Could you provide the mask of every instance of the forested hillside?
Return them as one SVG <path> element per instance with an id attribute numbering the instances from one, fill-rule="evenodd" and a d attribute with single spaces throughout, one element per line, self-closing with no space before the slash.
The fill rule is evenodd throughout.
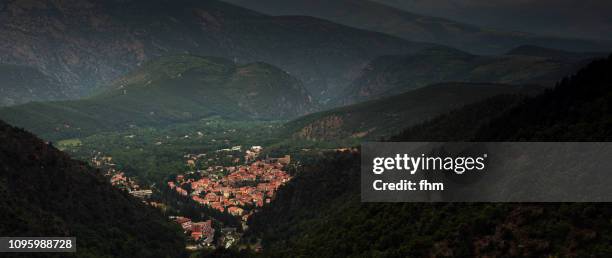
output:
<path id="1" fill-rule="evenodd" d="M 336 257 L 350 256 L 439 257 L 508 256 L 539 257 L 543 256 L 576 257 L 594 256 L 601 257 L 612 255 L 612 207 L 605 204 L 582 203 L 554 204 L 521 204 L 395 203 L 389 204 L 361 203 L 359 190 L 360 158 L 358 153 L 335 153 L 324 160 L 309 166 L 286 187 L 282 189 L 274 203 L 252 219 L 251 241 L 257 238 L 263 239 L 264 248 L 270 255 L 301 256 L 318 255 Z M 458 141 L 462 140 L 531 141 L 551 140 L 560 141 L 583 140 L 610 141 L 610 108 L 612 88 L 612 57 L 594 62 L 573 76 L 560 82 L 556 88 L 536 97 L 501 96 L 468 106 L 407 130 L 392 140 L 399 141 Z"/>
<path id="2" fill-rule="evenodd" d="M 143 204 L 127 194 L 111 186 L 98 172 L 82 162 L 77 161 L 27 132 L 8 125 L 0 121 L 0 196 L 0 220 L 0 236 L 64 236 L 77 237 L 78 257 L 175 257 L 183 255 L 184 240 L 178 226 L 172 224 L 158 211 Z M 76 257 L 76 255 L 64 253 L 54 257 Z"/>
<path id="3" fill-rule="evenodd" d="M 412 140 L 459 140 L 464 139 L 486 141 L 612 141 L 612 113 L 610 112 L 612 103 L 612 56 L 606 59 L 593 62 L 573 76 L 561 80 L 555 88 L 535 97 L 520 100 L 520 105 L 512 106 L 515 98 L 507 97 L 506 101 L 490 100 L 455 111 L 418 126 L 410 128 L 392 139 L 401 141 Z M 505 112 L 498 112 L 505 109 Z"/>
<path id="4" fill-rule="evenodd" d="M 391 136 L 398 133 L 404 128 L 418 124 L 450 111 L 471 103 L 477 102 L 490 97 L 501 94 L 517 93 L 532 94 L 538 92 L 543 88 L 534 85 L 522 86 L 482 83 L 441 83 L 401 94 L 356 104 L 320 112 L 301 117 L 286 124 L 284 130 L 284 135 L 294 143 L 301 141 L 312 144 L 354 144 L 364 140 L 373 140 Z"/>
<path id="5" fill-rule="evenodd" d="M 218 116 L 233 119 L 260 119 L 267 120 L 290 119 L 309 112 L 314 108 L 309 94 L 299 81 L 285 72 L 273 66 L 263 63 L 255 63 L 240 65 L 225 59 L 187 55 L 160 58 L 145 64 L 139 69 L 117 80 L 106 90 L 89 98 L 71 101 L 47 102 L 39 102 L 0 109 L 0 117 L 10 123 L 27 129 L 46 139 L 59 140 L 68 138 L 83 137 L 97 133 L 113 131 L 145 126 L 160 126 L 176 123 L 197 121 L 203 118 Z"/>

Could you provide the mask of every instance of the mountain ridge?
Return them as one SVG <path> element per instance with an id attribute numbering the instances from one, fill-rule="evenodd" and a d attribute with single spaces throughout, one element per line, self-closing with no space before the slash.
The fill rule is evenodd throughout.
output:
<path id="1" fill-rule="evenodd" d="M 501 54 L 512 48 L 526 44 L 531 44 L 574 51 L 608 51 L 612 46 L 612 41 L 576 39 L 555 37 L 540 36 L 522 32 L 497 30 L 464 23 L 442 18 L 416 14 L 375 1 L 361 0 L 357 1 L 353 0 L 296 0 L 292 1 L 274 0 L 255 1 L 251 0 L 224 0 L 234 4 L 272 15 L 309 15 L 354 27 L 394 35 L 409 40 L 428 42 L 449 46 L 478 54 Z"/>
<path id="2" fill-rule="evenodd" d="M 355 144 L 364 140 L 375 140 L 387 137 L 399 132 L 403 128 L 415 125 L 447 112 L 453 109 L 497 95 L 510 94 L 535 94 L 544 88 L 533 85 L 516 86 L 512 85 L 483 83 L 454 83 L 450 82 L 432 85 L 404 93 L 310 114 L 291 121 L 284 125 L 283 137 L 298 142 L 305 142 L 309 144 L 317 144 L 348 145 Z"/>
<path id="3" fill-rule="evenodd" d="M 287 119 L 313 111 L 314 107 L 307 92 L 299 81 L 280 69 L 270 65 L 259 63 L 243 65 L 234 63 L 228 60 L 187 55 L 165 57 L 148 63 L 122 79 L 114 82 L 110 89 L 94 96 L 80 100 L 53 102 L 39 102 L 0 109 L 0 117 L 12 123 L 29 129 L 46 138 L 59 139 L 90 135 L 97 132 L 129 128 L 136 126 L 161 125 L 171 123 L 192 121 L 211 116 L 220 116 L 232 119 Z"/>
<path id="4" fill-rule="evenodd" d="M 393 56 L 381 56 L 371 61 L 362 72 L 360 76 L 344 89 L 335 102 L 339 103 L 348 104 L 398 94 L 419 88 L 427 85 L 449 81 L 457 82 L 480 83 L 484 82 L 521 85 L 522 84 L 535 84 L 552 88 L 559 78 L 569 75 L 588 63 L 592 59 L 602 54 L 592 53 L 577 53 L 530 46 L 523 46 L 511 51 L 507 55 L 497 56 L 488 56 L 476 55 L 455 49 L 439 48 L 428 48 L 409 55 Z"/>
<path id="5" fill-rule="evenodd" d="M 90 94 L 93 89 L 105 86 L 111 81 L 133 70 L 144 62 L 167 55 L 186 54 L 205 56 L 218 56 L 241 63 L 262 62 L 269 63 L 289 72 L 303 82 L 315 101 L 324 101 L 328 98 L 327 91 L 343 86 L 349 82 L 364 63 L 379 55 L 408 53 L 433 44 L 416 43 L 380 33 L 361 30 L 311 17 L 273 17 L 215 0 L 197 1 L 189 0 L 171 1 L 167 0 L 67 1 L 32 0 L 28 2 L 14 1 L 6 3 L 0 14 L 0 31 L 4 36 L 0 41 L 0 54 L 4 63 L 32 66 L 53 77 L 63 85 L 62 93 L 83 97 Z"/>

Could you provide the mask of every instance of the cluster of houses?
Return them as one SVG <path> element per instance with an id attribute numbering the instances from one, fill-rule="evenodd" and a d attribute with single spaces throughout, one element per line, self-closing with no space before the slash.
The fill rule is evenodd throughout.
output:
<path id="1" fill-rule="evenodd" d="M 170 217 L 170 219 L 182 226 L 184 233 L 191 237 L 195 241 L 206 245 L 210 245 L 213 243 L 215 230 L 212 225 L 212 220 L 208 220 L 203 222 L 192 222 L 189 218 L 177 216 L 178 217 Z"/>
<path id="2" fill-rule="evenodd" d="M 124 172 L 118 171 L 114 169 L 111 168 L 106 172 L 105 177 L 106 175 L 110 179 L 110 183 L 114 186 L 121 189 L 131 190 L 132 189 L 139 189 L 139 185 L 133 180 L 125 175 Z"/>
<path id="3" fill-rule="evenodd" d="M 215 161 L 215 155 L 208 157 L 207 158 L 207 154 L 187 154 L 183 156 L 186 160 L 186 165 L 190 167 L 195 168 L 199 160 L 204 160 L 204 163 L 208 164 Z M 236 157 L 231 153 L 242 152 L 243 147 L 238 145 L 228 148 L 216 150 L 215 153 L 218 155 L 225 155 L 226 157 L 233 158 L 234 163 L 240 163 L 240 157 Z M 256 160 L 259 156 L 263 149 L 261 146 L 253 146 L 245 150 L 244 161 L 245 164 Z M 213 170 L 212 166 L 209 166 L 209 172 L 212 168 Z"/>
<path id="4" fill-rule="evenodd" d="M 106 169 L 105 177 L 109 178 L 111 185 L 120 189 L 128 191 L 132 195 L 141 199 L 148 199 L 152 194 L 152 190 L 148 189 L 141 189 L 140 185 L 132 178 L 126 176 L 124 172 L 116 169 L 116 164 L 112 163 L 112 157 L 108 156 L 101 156 L 98 152 L 98 155 L 94 155 L 91 160 L 94 167 Z"/>
<path id="5" fill-rule="evenodd" d="M 242 146 L 234 146 L 234 147 L 217 151 L 219 153 L 240 152 L 244 153 L 244 163 L 235 162 L 230 166 L 211 165 L 204 171 L 197 170 L 199 177 L 185 176 L 196 172 L 189 172 L 184 175 L 177 175 L 175 179 L 167 182 L 168 186 L 178 194 L 187 197 L 200 204 L 222 212 L 226 212 L 242 219 L 244 228 L 248 219 L 256 210 L 272 200 L 280 187 L 289 181 L 292 177 L 283 169 L 292 161 L 289 155 L 279 158 L 259 158 L 263 148 L 259 146 L 253 146 L 242 152 Z M 113 162 L 113 158 L 97 153 L 92 157 L 91 161 L 94 166 L 106 171 L 105 175 L 113 186 L 126 190 L 132 195 L 139 198 L 153 207 L 165 208 L 165 204 L 152 201 L 148 202 L 152 194 L 151 190 L 141 188 L 134 179 L 127 176 Z M 212 246 L 215 233 L 211 220 L 200 222 L 195 222 L 186 217 L 177 216 L 169 218 L 182 226 L 185 234 L 195 242 L 194 248 L 200 248 L 206 246 Z M 241 236 L 228 228 L 227 232 L 221 231 L 220 241 L 226 245 L 230 246 Z M 188 154 L 184 156 L 188 166 L 195 168 L 196 162 L 207 159 L 214 162 L 207 154 Z"/>
<path id="6" fill-rule="evenodd" d="M 125 176 L 124 172 L 118 171 L 112 168 L 107 171 L 105 175 L 110 178 L 110 184 L 120 189 L 126 190 L 130 194 L 135 197 L 145 200 L 149 198 L 153 194 L 152 190 L 148 189 L 141 189 L 140 185 L 132 178 Z"/>
<path id="7" fill-rule="evenodd" d="M 261 146 L 253 146 L 248 150 L 246 150 L 244 158 L 245 158 L 245 162 L 251 162 L 256 160 L 260 154 L 263 149 Z"/>
<path id="8" fill-rule="evenodd" d="M 188 196 L 196 202 L 208 206 L 221 212 L 227 212 L 246 221 L 253 212 L 253 208 L 257 208 L 262 207 L 265 203 L 269 203 L 277 190 L 291 179 L 290 175 L 283 170 L 284 166 L 290 163 L 290 156 L 286 156 L 282 158 L 267 159 L 255 161 L 248 165 L 233 166 L 224 168 L 230 173 L 222 177 L 203 177 L 197 180 L 191 179 L 185 180 L 185 175 L 177 175 L 176 180 L 167 182 L 168 186 L 182 196 Z M 186 189 L 191 189 L 189 193 Z"/>

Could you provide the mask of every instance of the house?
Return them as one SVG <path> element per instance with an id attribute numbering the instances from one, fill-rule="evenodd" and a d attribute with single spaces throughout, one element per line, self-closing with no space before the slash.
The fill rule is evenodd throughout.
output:
<path id="1" fill-rule="evenodd" d="M 193 198 L 192 199 L 196 202 L 200 204 L 206 204 L 210 203 L 206 200 L 196 195 L 191 197 Z"/>
<path id="2" fill-rule="evenodd" d="M 176 187 L 176 192 L 183 196 L 187 196 L 188 194 L 188 192 L 184 189 L 180 187 Z"/>
<path id="3" fill-rule="evenodd" d="M 208 193 L 205 195 L 205 199 L 210 202 L 215 202 L 219 201 L 219 196 L 218 196 L 214 193 Z"/>
<path id="4" fill-rule="evenodd" d="M 190 159 L 188 160 L 187 161 L 187 165 L 193 167 L 195 166 L 195 160 L 191 159 Z"/>
<path id="5" fill-rule="evenodd" d="M 187 231 L 191 230 L 192 224 L 192 223 L 191 219 L 184 217 L 176 217 L 175 220 L 183 229 L 183 230 Z"/>
<path id="6" fill-rule="evenodd" d="M 282 158 L 278 158 L 277 162 L 281 164 L 286 166 L 287 165 L 290 163 L 291 159 L 290 155 L 286 155 Z"/>
<path id="7" fill-rule="evenodd" d="M 196 240 L 196 241 L 200 240 L 202 236 L 202 232 L 200 232 L 194 231 L 196 232 L 191 232 L 191 235 L 192 239 Z"/>
<path id="8" fill-rule="evenodd" d="M 210 205 L 212 208 L 217 210 L 221 212 L 224 212 L 225 210 L 224 206 L 219 202 L 212 202 Z"/>
<path id="9" fill-rule="evenodd" d="M 152 190 L 140 190 L 136 191 L 131 191 L 130 193 L 131 195 L 141 199 L 148 198 L 152 195 Z"/>
<path id="10" fill-rule="evenodd" d="M 234 206 L 232 206 L 228 208 L 228 212 L 232 215 L 237 216 L 243 216 L 241 215 L 245 212 L 244 211 L 242 208 Z"/>

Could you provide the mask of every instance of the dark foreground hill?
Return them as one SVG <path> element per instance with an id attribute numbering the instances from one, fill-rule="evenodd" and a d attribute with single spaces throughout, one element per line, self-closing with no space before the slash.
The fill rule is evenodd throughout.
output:
<path id="1" fill-rule="evenodd" d="M 309 112 L 313 109 L 310 97 L 299 81 L 282 70 L 264 63 L 255 63 L 240 65 L 221 58 L 200 57 L 187 55 L 180 55 L 161 58 L 147 63 L 134 72 L 115 81 L 108 90 L 87 99 L 71 101 L 49 102 L 40 102 L 0 109 L 0 117 L 12 124 L 23 127 L 45 138 L 57 140 L 62 138 L 87 136 L 97 132 L 117 130 L 138 126 L 161 125 L 172 123 L 193 121 L 212 116 L 219 116 L 232 119 L 290 119 Z"/>
<path id="2" fill-rule="evenodd" d="M 263 239 L 264 250 L 270 254 L 289 256 L 329 256 L 448 257 L 604 257 L 612 255 L 612 206 L 606 204 L 578 203 L 522 204 L 397 203 L 381 204 L 360 202 L 360 156 L 354 153 L 340 153 L 309 166 L 280 191 L 272 204 L 254 216 L 250 223 L 253 242 L 256 237 Z M 393 139 L 397 141 L 459 141 L 464 140 L 525 141 L 612 140 L 610 103 L 612 103 L 612 57 L 594 62 L 570 78 L 563 80 L 555 89 L 533 98 L 499 97 L 463 108 L 406 131 Z"/>
<path id="3" fill-rule="evenodd" d="M 65 154 L 27 132 L 10 126 L 0 120 L 0 236 L 69 236 L 77 238 L 77 255 L 61 254 L 56 257 L 176 257 L 183 254 L 184 242 L 180 229 L 165 219 L 159 212 L 111 186 L 99 173 L 82 162 L 74 161 Z"/>

